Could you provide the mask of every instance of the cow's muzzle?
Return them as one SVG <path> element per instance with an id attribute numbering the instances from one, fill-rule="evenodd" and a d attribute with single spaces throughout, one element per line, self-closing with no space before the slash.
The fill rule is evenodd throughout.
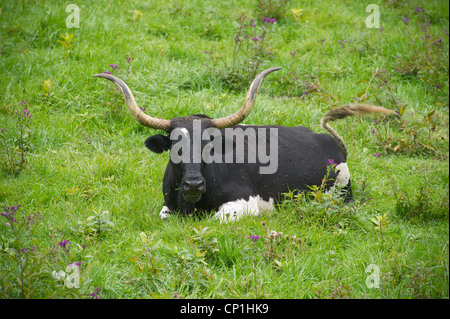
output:
<path id="1" fill-rule="evenodd" d="M 183 184 L 183 199 L 189 202 L 196 202 L 200 200 L 201 199 L 201 195 L 206 191 L 204 179 L 191 179 L 189 180 L 185 180 Z"/>

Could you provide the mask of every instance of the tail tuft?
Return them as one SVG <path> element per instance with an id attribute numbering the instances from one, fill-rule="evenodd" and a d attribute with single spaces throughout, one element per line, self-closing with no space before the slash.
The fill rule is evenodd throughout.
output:
<path id="1" fill-rule="evenodd" d="M 374 113 L 397 114 L 396 112 L 382 107 L 370 105 L 360 104 L 352 105 L 354 104 L 348 104 L 333 109 L 326 114 L 321 120 L 321 126 L 329 132 L 336 140 L 340 146 L 345 158 L 347 158 L 348 152 L 347 148 L 341 136 L 332 128 L 328 124 L 328 122 L 344 118 L 348 116 L 363 115 Z"/>

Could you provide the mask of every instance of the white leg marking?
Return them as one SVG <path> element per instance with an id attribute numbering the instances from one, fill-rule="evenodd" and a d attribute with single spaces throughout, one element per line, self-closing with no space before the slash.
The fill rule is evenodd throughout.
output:
<path id="1" fill-rule="evenodd" d="M 259 215 L 261 211 L 268 211 L 274 209 L 273 198 L 270 198 L 269 201 L 264 201 L 258 194 L 256 197 L 250 196 L 248 200 L 241 199 L 234 201 L 225 203 L 219 207 L 218 212 L 213 216 L 221 221 L 219 222 L 225 222 L 237 220 L 241 218 L 246 215 L 257 216 Z"/>
<path id="2" fill-rule="evenodd" d="M 350 173 L 348 168 L 347 163 L 343 162 L 336 166 L 337 171 L 338 169 L 338 174 L 336 180 L 336 185 L 337 183 L 340 187 L 344 187 L 349 183 L 350 177 Z"/>
<path id="3" fill-rule="evenodd" d="M 171 216 L 169 213 L 170 213 L 170 209 L 166 206 L 163 206 L 163 207 L 159 214 L 160 218 L 163 220 Z"/>

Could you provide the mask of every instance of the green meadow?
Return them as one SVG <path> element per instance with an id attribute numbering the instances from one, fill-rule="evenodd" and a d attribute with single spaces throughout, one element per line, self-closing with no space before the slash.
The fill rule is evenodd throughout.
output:
<path id="1" fill-rule="evenodd" d="M 0 213 L 0 297 L 8 299 L 29 298 L 175 298 L 261 298 L 440 299 L 449 297 L 449 108 L 448 54 L 449 6 L 448 1 L 344 1 L 258 0 L 50 1 L 0 0 Z M 159 220 L 159 212 L 163 205 L 162 182 L 169 155 L 150 152 L 143 143 L 150 136 L 164 132 L 142 127 L 129 113 L 118 90 L 109 82 L 91 75 L 109 71 L 127 83 L 141 108 L 154 117 L 169 119 L 194 114 L 204 114 L 214 118 L 230 115 L 241 107 L 252 79 L 260 72 L 271 67 L 283 68 L 263 79 L 255 106 L 243 124 L 305 126 L 318 133 L 326 133 L 319 123 L 323 115 L 337 105 L 356 103 L 379 105 L 397 112 L 398 116 L 372 115 L 348 118 L 329 123 L 346 141 L 355 202 L 345 205 L 336 193 L 312 187 L 310 193 L 297 196 L 289 192 L 273 212 L 222 224 L 210 213 Z M 366 10 L 368 4 L 376 4 L 376 9 Z"/>

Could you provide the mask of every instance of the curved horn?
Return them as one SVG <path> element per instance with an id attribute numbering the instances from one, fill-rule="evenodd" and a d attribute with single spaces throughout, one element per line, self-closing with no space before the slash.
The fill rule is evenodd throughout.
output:
<path id="1" fill-rule="evenodd" d="M 131 91 L 127 85 L 120 79 L 112 75 L 108 74 L 96 74 L 92 77 L 99 77 L 104 78 L 114 83 L 120 90 L 124 98 L 126 104 L 129 110 L 135 119 L 141 124 L 147 127 L 157 129 L 161 129 L 165 131 L 169 131 L 170 126 L 172 122 L 170 120 L 154 118 L 149 116 L 142 111 L 138 106 Z"/>
<path id="2" fill-rule="evenodd" d="M 262 72 L 255 78 L 250 87 L 248 92 L 244 103 L 240 110 L 233 114 L 229 116 L 217 119 L 212 119 L 212 125 L 217 128 L 224 128 L 232 126 L 238 124 L 246 118 L 250 112 L 255 102 L 259 87 L 264 77 L 270 73 L 282 69 L 279 67 L 271 68 L 266 70 Z"/>

